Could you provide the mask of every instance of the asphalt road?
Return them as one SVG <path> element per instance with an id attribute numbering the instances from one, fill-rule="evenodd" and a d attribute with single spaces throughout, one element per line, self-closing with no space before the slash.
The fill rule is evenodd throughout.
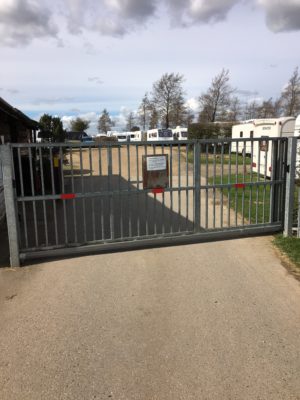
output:
<path id="1" fill-rule="evenodd" d="M 44 263 L 15 270 L 0 269 L 0 400 L 70 399 L 183 400 L 284 399 L 300 399 L 300 311 L 300 283 L 287 273 L 274 252 L 268 237 L 239 240 L 90 256 Z"/>

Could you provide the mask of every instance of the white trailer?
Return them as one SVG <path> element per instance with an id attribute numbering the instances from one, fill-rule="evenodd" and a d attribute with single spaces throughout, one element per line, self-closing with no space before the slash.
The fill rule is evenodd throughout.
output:
<path id="1" fill-rule="evenodd" d="M 294 136 L 295 128 L 295 117 L 280 117 L 282 118 L 259 120 L 254 120 L 254 138 L 261 138 L 265 140 L 253 143 L 252 167 L 252 171 L 271 178 L 272 150 L 272 140 L 268 140 L 268 139 L 284 137 L 290 137 Z"/>
<path id="2" fill-rule="evenodd" d="M 298 180 L 300 177 L 300 115 L 298 115 L 296 119 L 295 124 L 294 136 L 297 137 L 298 137 L 297 144 L 296 164 L 296 176 Z"/>
<path id="3" fill-rule="evenodd" d="M 142 132 L 140 131 L 134 131 L 132 132 L 127 132 L 129 136 L 131 142 L 132 141 L 141 141 L 142 139 Z"/>
<path id="4" fill-rule="evenodd" d="M 173 137 L 176 140 L 187 140 L 188 138 L 188 129 L 184 127 L 177 126 L 176 128 L 172 129 Z"/>
<path id="5" fill-rule="evenodd" d="M 232 139 L 240 139 L 259 138 L 264 136 L 271 137 L 286 137 L 293 136 L 295 127 L 295 117 L 283 117 L 279 118 L 257 119 L 249 120 L 237 125 L 232 126 Z M 237 152 L 241 154 L 251 154 L 251 142 L 245 142 L 233 143 L 231 148 L 232 152 Z"/>
<path id="6" fill-rule="evenodd" d="M 147 141 L 172 141 L 173 139 L 173 135 L 172 130 L 168 128 L 164 129 L 159 129 L 155 128 L 157 129 L 152 129 L 147 131 Z"/>
<path id="7" fill-rule="evenodd" d="M 232 126 L 232 138 L 235 139 L 247 139 L 255 137 L 254 136 L 254 132 L 255 128 L 254 121 L 256 120 L 251 120 L 249 121 L 245 121 L 240 124 Z M 236 143 L 238 142 L 232 142 L 231 149 L 231 151 L 235 153 L 237 152 L 241 154 L 245 153 L 246 154 L 251 154 L 251 142 L 246 142 L 245 144 L 242 142 Z"/>

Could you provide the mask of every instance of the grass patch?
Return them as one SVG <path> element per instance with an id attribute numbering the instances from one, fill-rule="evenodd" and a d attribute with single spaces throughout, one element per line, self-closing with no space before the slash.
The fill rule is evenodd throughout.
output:
<path id="1" fill-rule="evenodd" d="M 266 185 L 258 186 L 253 186 L 251 187 L 246 184 L 244 188 L 227 187 L 218 189 L 225 199 L 229 201 L 230 207 L 234 213 L 236 212 L 246 221 L 250 224 L 268 223 L 270 218 L 270 185 L 267 183 Z M 246 173 L 235 175 L 236 174 L 227 175 L 223 175 L 223 179 L 219 176 L 209 178 L 209 184 L 213 185 L 216 184 L 231 184 L 253 182 L 257 182 L 257 174 L 252 174 Z"/>
<path id="2" fill-rule="evenodd" d="M 246 166 L 251 164 L 251 157 L 247 156 L 246 155 L 244 159 L 242 155 L 231 154 L 229 157 L 229 154 L 223 154 L 223 156 L 220 154 L 211 154 L 201 153 L 200 158 L 200 163 L 203 164 L 214 164 L 221 165 L 222 159 L 224 165 L 228 165 L 229 161 L 232 165 L 244 165 L 244 161 Z M 188 153 L 188 161 L 189 163 L 193 163 L 194 159 L 194 152 L 195 151 L 191 150 Z M 185 155 L 185 151 L 182 151 L 183 155 Z"/>
<path id="3" fill-rule="evenodd" d="M 300 239 L 295 237 L 283 237 L 283 235 L 279 234 L 280 235 L 276 235 L 273 242 L 278 249 L 287 256 L 290 261 L 294 264 L 297 269 L 298 272 L 300 272 Z"/>

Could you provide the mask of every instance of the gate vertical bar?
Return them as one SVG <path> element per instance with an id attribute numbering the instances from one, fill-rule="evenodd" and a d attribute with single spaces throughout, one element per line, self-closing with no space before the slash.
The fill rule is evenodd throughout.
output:
<path id="1" fill-rule="evenodd" d="M 194 143 L 194 231 L 199 233 L 200 229 L 200 144 L 201 143 L 198 142 Z"/>
<path id="2" fill-rule="evenodd" d="M 279 166 L 278 148 L 278 146 L 281 151 L 281 145 L 282 143 L 277 141 L 273 141 L 272 146 L 271 170 L 271 174 L 270 197 L 270 212 L 269 221 L 272 222 L 276 222 L 277 220 L 278 213 L 279 195 L 279 188 L 278 184 L 274 183 L 275 182 L 281 178 L 279 175 L 279 170 L 280 164 Z"/>
<path id="3" fill-rule="evenodd" d="M 19 248 L 19 242 L 17 212 L 16 207 L 16 203 L 14 198 L 14 194 L 13 181 L 14 181 L 12 159 L 12 148 L 8 145 L 2 145 L 0 148 L 0 153 L 2 161 L 3 180 L 4 194 L 7 224 L 9 244 L 10 258 L 10 267 L 20 267 Z"/>
<path id="4" fill-rule="evenodd" d="M 285 207 L 284 226 L 284 236 L 287 237 L 292 235 L 293 214 L 294 196 L 295 181 L 296 163 L 297 138 L 298 137 L 292 137 L 288 139 L 287 167 L 286 180 Z"/>

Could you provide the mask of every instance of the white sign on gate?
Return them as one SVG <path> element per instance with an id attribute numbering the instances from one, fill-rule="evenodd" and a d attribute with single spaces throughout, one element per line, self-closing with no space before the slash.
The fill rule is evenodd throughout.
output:
<path id="1" fill-rule="evenodd" d="M 147 171 L 157 171 L 166 170 L 167 166 L 167 161 L 165 156 L 150 156 L 152 157 L 147 157 Z"/>

